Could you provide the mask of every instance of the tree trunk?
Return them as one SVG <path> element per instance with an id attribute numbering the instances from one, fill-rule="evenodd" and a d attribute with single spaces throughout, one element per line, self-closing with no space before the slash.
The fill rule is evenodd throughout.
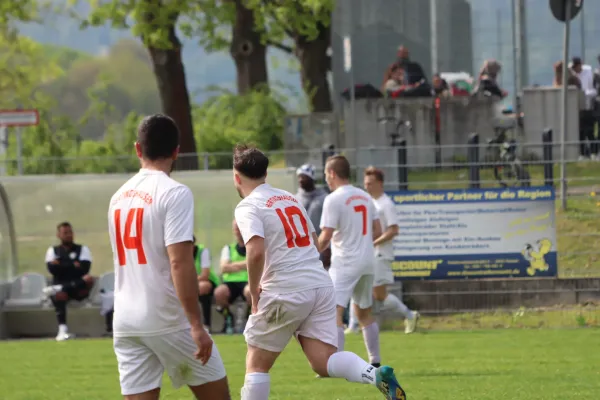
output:
<path id="1" fill-rule="evenodd" d="M 191 114 L 191 104 L 186 82 L 186 77 L 182 57 L 182 47 L 175 31 L 175 18 L 169 28 L 169 48 L 165 49 L 147 45 L 149 51 L 160 96 L 163 112 L 176 122 L 180 132 L 180 156 L 174 167 L 178 170 L 198 170 L 198 159 L 196 155 L 196 146 Z"/>
<path id="2" fill-rule="evenodd" d="M 331 112 L 333 108 L 329 83 L 327 75 L 331 67 L 331 60 L 327 53 L 331 40 L 331 31 L 329 27 L 320 26 L 318 37 L 309 42 L 306 37 L 299 35 L 295 36 L 295 53 L 300 63 L 301 81 L 303 88 L 309 99 L 311 107 L 311 112 Z"/>
<path id="3" fill-rule="evenodd" d="M 232 42 L 230 48 L 230 53 L 235 62 L 236 67 L 237 85 L 238 93 L 243 94 L 255 89 L 268 89 L 268 74 L 266 54 L 266 46 L 262 44 L 260 35 L 255 29 L 255 23 L 254 12 L 244 6 L 242 0 L 235 0 L 236 10 L 235 21 L 232 28 Z"/>

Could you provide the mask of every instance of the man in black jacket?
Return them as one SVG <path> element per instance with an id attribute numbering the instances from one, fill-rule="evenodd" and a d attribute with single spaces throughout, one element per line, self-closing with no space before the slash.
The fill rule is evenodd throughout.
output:
<path id="1" fill-rule="evenodd" d="M 57 342 L 72 338 L 68 331 L 66 319 L 67 315 L 66 308 L 69 300 L 81 301 L 88 297 L 95 279 L 89 274 L 92 260 L 91 252 L 88 247 L 74 243 L 73 227 L 67 221 L 57 225 L 57 235 L 61 245 L 48 247 L 45 259 L 48 270 L 52 276 L 52 285 L 45 288 L 44 293 L 51 298 L 55 308 L 58 322 L 58 333 L 56 337 Z"/>

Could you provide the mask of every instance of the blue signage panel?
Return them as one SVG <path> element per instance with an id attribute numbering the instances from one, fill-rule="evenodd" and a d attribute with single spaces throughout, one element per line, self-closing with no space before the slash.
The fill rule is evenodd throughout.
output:
<path id="1" fill-rule="evenodd" d="M 394 242 L 395 260 L 393 264 L 394 275 L 397 280 L 418 279 L 444 279 L 530 277 L 552 277 L 557 275 L 556 229 L 555 220 L 555 189 L 544 187 L 526 188 L 450 190 L 439 190 L 412 192 L 387 192 L 395 203 L 399 220 L 399 233 Z"/>

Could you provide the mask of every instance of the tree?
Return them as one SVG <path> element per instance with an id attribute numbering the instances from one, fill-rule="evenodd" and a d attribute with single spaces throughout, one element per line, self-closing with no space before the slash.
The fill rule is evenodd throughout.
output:
<path id="1" fill-rule="evenodd" d="M 286 112 L 281 104 L 285 101 L 274 91 L 266 92 L 258 90 L 254 90 L 242 95 L 238 95 L 226 91 L 209 99 L 194 111 L 194 118 L 198 134 L 197 140 L 202 151 L 211 152 L 227 152 L 222 155 L 213 155 L 210 159 L 210 166 L 214 168 L 232 168 L 231 150 L 239 142 L 251 143 L 265 150 L 273 150 L 281 148 L 283 141 L 284 119 Z"/>
<path id="2" fill-rule="evenodd" d="M 331 68 L 331 61 L 328 51 L 331 45 L 331 18 L 334 8 L 334 0 L 299 0 L 287 2 L 272 0 L 248 0 L 248 7 L 254 10 L 256 18 L 256 29 L 261 30 L 264 40 L 271 45 L 283 51 L 296 56 L 300 64 L 302 86 L 309 99 L 312 112 L 328 112 L 332 110 L 332 99 L 327 75 Z M 286 45 L 287 41 L 293 41 L 293 47 Z"/>
<path id="3" fill-rule="evenodd" d="M 135 36 L 140 37 L 142 42 L 149 52 L 161 100 L 163 112 L 175 120 L 181 132 L 181 153 L 196 153 L 196 145 L 194 138 L 191 113 L 191 105 L 182 58 L 182 45 L 177 34 L 177 30 L 180 17 L 184 15 L 191 16 L 199 12 L 200 2 L 189 0 L 164 1 L 160 0 L 133 0 L 125 2 L 120 0 L 95 0 L 91 2 L 92 10 L 83 23 L 84 27 L 88 25 L 98 26 L 110 22 L 115 28 L 130 28 Z M 186 157 L 186 165 L 178 168 L 193 169 L 198 169 L 198 163 L 196 157 Z"/>

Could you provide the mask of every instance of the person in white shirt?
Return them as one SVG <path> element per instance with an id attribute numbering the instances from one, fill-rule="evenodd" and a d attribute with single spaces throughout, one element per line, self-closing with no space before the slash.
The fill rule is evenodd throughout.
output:
<path id="1" fill-rule="evenodd" d="M 350 164 L 344 156 L 338 155 L 329 158 L 326 163 L 325 170 L 326 181 L 332 192 L 325 200 L 321 222 L 321 233 L 319 237 L 319 248 L 323 249 L 331 244 L 332 257 L 329 272 L 334 284 L 337 309 L 338 350 L 344 348 L 344 334 L 343 315 L 351 299 L 355 302 L 355 314 L 362 328 L 362 332 L 369 356 L 370 363 L 376 367 L 380 365 L 379 327 L 372 315 L 372 291 L 374 279 L 374 249 L 373 240 L 381 235 L 381 227 L 373 200 L 365 191 L 350 184 Z"/>
<path id="2" fill-rule="evenodd" d="M 373 199 L 381 222 L 383 234 L 374 240 L 375 250 L 374 279 L 373 297 L 383 305 L 380 311 L 398 313 L 405 317 L 405 333 L 414 333 L 419 316 L 418 312 L 412 311 L 397 297 L 393 293 L 388 293 L 387 286 L 395 283 L 391 264 L 394 259 L 393 239 L 398 233 L 398 222 L 396 206 L 392 200 L 384 191 L 384 172 L 374 167 L 368 167 L 364 173 L 364 187 Z M 351 307 L 350 321 L 346 333 L 357 332 L 359 326 Z"/>
<path id="3" fill-rule="evenodd" d="M 319 258 L 315 229 L 306 211 L 295 197 L 288 192 L 270 186 L 266 181 L 269 159 L 258 149 L 240 145 L 235 149 L 233 176 L 235 186 L 242 200 L 235 209 L 235 217 L 246 246 L 246 255 L 252 313 L 245 328 L 244 335 L 248 346 L 245 381 L 241 393 L 242 400 L 267 400 L 270 392 L 270 379 L 269 372 L 278 357 L 293 336 L 297 338 L 313 370 L 322 377 L 343 378 L 352 382 L 376 385 L 387 399 L 405 399 L 405 393 L 398 383 L 391 367 L 374 368 L 354 353 L 337 351 L 338 341 L 335 318 L 336 303 L 333 285 Z"/>
<path id="4" fill-rule="evenodd" d="M 230 400 L 225 370 L 219 353 L 204 325 L 198 299 L 199 293 L 193 255 L 194 201 L 191 189 L 168 176 L 179 153 L 179 131 L 173 119 L 162 115 L 153 115 L 143 119 L 139 126 L 135 149 L 141 164 L 141 170 L 123 185 L 111 198 L 108 214 L 108 225 L 115 269 L 115 309 L 113 325 L 114 349 L 117 358 L 122 395 L 129 400 L 155 400 L 159 398 L 163 372 L 167 371 L 174 386 L 188 385 L 197 399 Z"/>
<path id="5" fill-rule="evenodd" d="M 587 159 L 597 160 L 598 156 L 598 144 L 595 135 L 595 127 L 596 119 L 594 113 L 594 102 L 598 94 L 594 85 L 594 73 L 591 65 L 584 65 L 580 57 L 573 57 L 571 64 L 571 68 L 580 80 L 581 85 L 581 89 L 584 93 L 585 97 L 585 101 L 579 115 L 579 123 L 580 155 L 579 159 L 583 161 Z"/>

